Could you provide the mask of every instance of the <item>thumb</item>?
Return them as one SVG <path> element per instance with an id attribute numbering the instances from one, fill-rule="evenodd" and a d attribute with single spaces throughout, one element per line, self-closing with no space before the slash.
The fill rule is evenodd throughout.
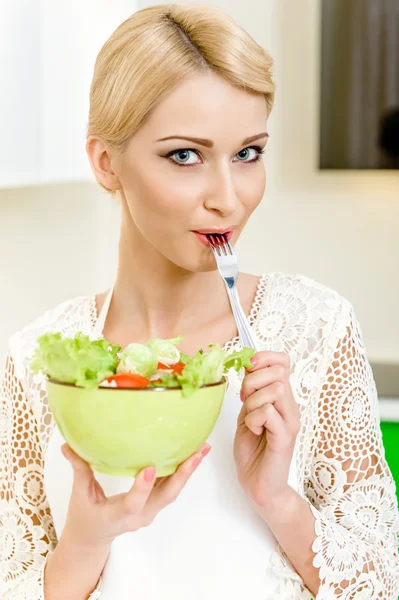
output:
<path id="1" fill-rule="evenodd" d="M 66 443 L 61 446 L 62 453 L 67 460 L 71 463 L 75 476 L 85 479 L 92 478 L 93 476 L 93 472 L 89 464 L 85 461 L 75 452 L 72 449 L 67 443 Z"/>

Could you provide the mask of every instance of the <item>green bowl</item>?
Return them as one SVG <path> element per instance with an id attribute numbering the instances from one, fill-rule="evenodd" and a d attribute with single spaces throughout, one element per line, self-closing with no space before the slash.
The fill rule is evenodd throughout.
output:
<path id="1" fill-rule="evenodd" d="M 215 426 L 222 407 L 226 386 L 226 379 L 221 382 L 204 386 L 185 398 L 180 388 L 121 389 L 100 387 L 90 391 L 70 384 L 50 380 L 46 382 L 49 403 L 57 426 L 68 445 L 91 466 L 93 471 L 123 477 L 135 477 L 140 470 L 149 466 L 156 466 L 157 477 L 173 474 L 179 465 L 198 450 L 206 441 Z"/>

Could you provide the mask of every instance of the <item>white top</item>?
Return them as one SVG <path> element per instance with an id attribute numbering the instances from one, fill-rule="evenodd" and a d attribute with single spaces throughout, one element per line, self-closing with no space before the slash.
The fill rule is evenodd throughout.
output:
<path id="1" fill-rule="evenodd" d="M 101 600 L 159 600 L 220 600 L 225 597 L 233 600 L 252 599 L 275 600 L 279 578 L 269 567 L 271 555 L 276 549 L 276 540 L 262 519 L 255 513 L 236 479 L 233 455 L 233 443 L 237 417 L 240 409 L 239 385 L 232 385 L 228 391 L 217 424 L 208 441 L 212 446 L 211 452 L 189 480 L 176 502 L 165 508 L 150 526 L 133 533 L 126 533 L 114 542 L 102 577 Z M 72 483 L 72 470 L 59 449 L 65 441 L 56 427 L 47 449 L 44 474 L 47 496 L 52 512 L 55 527 L 58 537 L 64 526 Z M 135 479 L 111 476 L 95 473 L 107 496 L 128 491 Z"/>
<path id="2" fill-rule="evenodd" d="M 303 276 L 272 273 L 261 276 L 249 320 L 263 348 L 291 354 L 291 386 L 301 410 L 301 425 L 291 466 L 289 482 L 308 503 L 315 518 L 314 565 L 320 568 L 321 586 L 316 600 L 351 599 L 365 590 L 367 600 L 381 599 L 396 600 L 399 593 L 398 516 L 395 484 L 385 460 L 380 431 L 378 401 L 371 369 L 366 356 L 360 327 L 350 303 L 334 291 Z M 238 395 L 242 376 L 231 375 L 222 411 L 209 440 L 213 449 L 188 482 L 177 501 L 163 510 L 151 526 L 115 539 L 97 590 L 91 596 L 91 600 L 159 600 L 239 600 L 307 600 L 313 597 L 262 519 L 256 514 L 237 481 L 232 451 L 237 417 L 241 404 Z M 43 600 L 42 577 L 45 558 L 54 549 L 65 522 L 72 481 L 72 468 L 59 449 L 64 440 L 54 423 L 47 401 L 44 376 L 31 374 L 29 364 L 38 334 L 60 330 L 69 336 L 81 331 L 96 338 L 101 333 L 109 302 L 105 303 L 103 313 L 97 318 L 94 297 L 81 296 L 60 305 L 12 336 L 0 404 L 4 436 L 0 485 L 6 492 L 0 501 L 0 546 L 7 548 L 0 569 L 0 598 L 18 600 Z M 107 495 L 128 491 L 134 479 L 95 474 Z M 240 346 L 237 338 L 225 344 L 228 351 Z M 13 466 L 18 460 L 19 467 L 14 474 Z M 31 514 L 41 526 L 33 525 Z M 21 432 L 21 415 L 25 426 Z"/>

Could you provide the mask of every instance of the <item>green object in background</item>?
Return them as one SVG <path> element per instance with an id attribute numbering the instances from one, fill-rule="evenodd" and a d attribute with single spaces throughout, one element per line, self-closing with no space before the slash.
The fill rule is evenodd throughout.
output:
<path id="1" fill-rule="evenodd" d="M 396 485 L 396 494 L 399 507 L 399 457 L 398 453 L 399 431 L 399 422 L 391 421 L 380 421 L 384 448 L 385 448 L 385 456 L 389 467 Z"/>
<path id="2" fill-rule="evenodd" d="M 46 382 L 49 404 L 56 423 L 63 437 L 70 447 L 90 465 L 93 471 L 124 477 L 135 477 L 140 470 L 155 465 L 157 477 L 173 474 L 179 465 L 197 451 L 205 443 L 213 429 L 220 413 L 226 388 L 226 379 L 221 382 L 201 387 L 187 397 L 183 395 L 181 388 L 156 388 L 130 389 L 101 387 L 90 390 L 70 384 L 51 381 Z"/>
<path id="3" fill-rule="evenodd" d="M 386 459 L 392 474 L 394 480 L 396 484 L 396 492 L 399 506 L 399 455 L 398 451 L 399 441 L 399 422 L 391 421 L 382 421 L 380 422 Z"/>

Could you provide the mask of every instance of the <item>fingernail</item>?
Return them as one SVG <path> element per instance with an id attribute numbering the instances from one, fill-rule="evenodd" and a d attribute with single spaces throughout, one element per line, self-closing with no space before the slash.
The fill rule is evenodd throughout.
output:
<path id="1" fill-rule="evenodd" d="M 145 481 L 148 482 L 152 482 L 155 477 L 156 471 L 155 467 L 151 467 L 151 468 L 146 469 L 145 474 Z"/>
<path id="2" fill-rule="evenodd" d="M 199 467 L 197 466 L 201 463 L 203 456 L 199 456 L 201 457 L 197 457 L 194 459 L 193 460 L 192 464 L 193 468 Z"/>
<path id="3" fill-rule="evenodd" d="M 254 357 L 253 356 L 250 360 L 251 363 L 255 366 L 258 362 L 258 360 Z"/>
<path id="4" fill-rule="evenodd" d="M 201 453 L 204 458 L 210 451 L 211 449 L 211 446 L 208 446 L 202 450 Z"/>
<path id="5" fill-rule="evenodd" d="M 240 398 L 242 402 L 245 402 L 246 398 L 246 396 L 244 392 L 242 390 L 240 393 Z"/>

